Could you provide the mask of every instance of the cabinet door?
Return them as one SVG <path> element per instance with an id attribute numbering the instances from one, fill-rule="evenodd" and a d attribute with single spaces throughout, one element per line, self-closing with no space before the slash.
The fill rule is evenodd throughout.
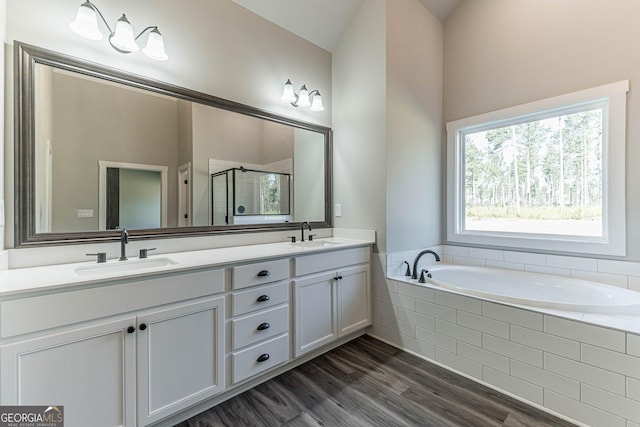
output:
<path id="1" fill-rule="evenodd" d="M 370 311 L 371 303 L 370 286 L 369 265 L 340 270 L 339 275 L 341 279 L 337 281 L 337 291 L 338 295 L 337 299 L 338 309 L 338 336 L 341 337 L 370 325 L 371 321 Z"/>
<path id="2" fill-rule="evenodd" d="M 218 393 L 224 391 L 224 297 L 217 297 L 208 300 L 184 304 L 138 316 L 137 340 L 138 358 L 138 422 L 141 427 Z"/>
<path id="3" fill-rule="evenodd" d="M 294 289 L 295 297 L 295 357 L 299 356 L 332 341 L 337 338 L 337 323 L 335 273 L 325 273 L 295 281 Z"/>
<path id="4" fill-rule="evenodd" d="M 82 427 L 99 425 L 112 426 L 135 426 L 135 335 L 127 330 L 135 325 L 135 317 L 130 317 L 0 346 L 0 363 L 2 367 L 1 398 L 0 405 L 64 405 L 65 427 Z"/>

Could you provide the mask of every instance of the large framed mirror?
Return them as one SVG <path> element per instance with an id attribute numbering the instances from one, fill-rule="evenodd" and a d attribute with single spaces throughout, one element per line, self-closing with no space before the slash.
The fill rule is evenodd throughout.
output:
<path id="1" fill-rule="evenodd" d="M 315 228 L 331 227 L 332 132 L 330 128 L 286 118 L 252 107 L 199 92 L 148 79 L 36 47 L 15 42 L 16 137 L 15 142 L 15 247 L 110 240 L 119 238 L 119 229 L 127 228 L 132 237 L 149 238 L 291 229 L 308 220 Z"/>

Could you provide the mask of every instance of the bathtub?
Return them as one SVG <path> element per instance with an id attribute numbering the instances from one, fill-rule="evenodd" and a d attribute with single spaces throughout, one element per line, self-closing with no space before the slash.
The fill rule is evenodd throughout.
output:
<path id="1" fill-rule="evenodd" d="M 496 301 L 543 308 L 591 313 L 622 314 L 640 314 L 640 292 L 580 279 L 545 274 L 480 267 L 439 264 L 427 267 L 431 276 L 427 281 L 431 285 L 465 294 Z M 399 278 L 394 279 L 415 283 L 407 277 Z"/>

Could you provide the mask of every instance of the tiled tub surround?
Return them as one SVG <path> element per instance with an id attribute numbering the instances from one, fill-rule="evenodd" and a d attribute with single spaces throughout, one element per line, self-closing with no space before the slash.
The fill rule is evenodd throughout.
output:
<path id="1" fill-rule="evenodd" d="M 374 324 L 370 334 L 543 408 L 589 426 L 640 427 L 640 316 L 589 314 L 517 306 L 470 297 L 424 285 L 389 279 L 381 280 L 373 274 Z M 614 268 L 621 272 L 640 272 L 640 264 L 578 258 L 453 247 L 433 247 L 440 253 L 444 252 L 443 261 L 451 263 L 496 266 L 495 262 L 507 263 L 514 269 L 552 272 L 546 268 L 563 268 L 576 278 L 579 267 Z M 387 255 L 387 275 L 404 274 L 403 260 L 413 261 L 414 252 Z M 518 257 L 522 261 L 535 261 L 540 264 L 523 264 L 521 269 L 510 261 Z M 613 273 L 603 271 L 595 275 L 600 279 Z M 490 255 L 493 259 L 470 256 L 479 254 Z M 566 261 L 565 267 L 558 267 L 561 259 Z M 427 259 L 419 267 L 434 261 Z"/>

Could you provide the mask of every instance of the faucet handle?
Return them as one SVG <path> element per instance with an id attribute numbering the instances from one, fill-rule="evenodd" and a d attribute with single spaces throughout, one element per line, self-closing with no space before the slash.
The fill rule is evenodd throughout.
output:
<path id="1" fill-rule="evenodd" d="M 418 282 L 421 283 L 426 283 L 425 275 L 425 271 L 427 273 L 427 277 L 431 278 L 431 275 L 427 269 L 422 269 L 420 277 Z"/>
<path id="2" fill-rule="evenodd" d="M 318 234 L 309 234 L 308 237 L 308 241 L 313 241 L 313 237 L 317 235 Z"/>
<path id="3" fill-rule="evenodd" d="M 139 258 L 142 259 L 147 258 L 148 256 L 148 252 L 156 250 L 156 248 L 145 248 L 139 250 Z"/>
<path id="4" fill-rule="evenodd" d="M 403 260 L 403 264 L 406 264 L 407 266 L 405 274 L 405 276 L 411 276 L 411 273 L 410 266 L 409 262 L 405 260 L 404 262 Z"/>
<path id="5" fill-rule="evenodd" d="M 88 256 L 97 256 L 97 263 L 104 263 L 107 261 L 106 254 L 105 252 L 98 252 L 100 253 L 90 254 L 85 254 Z"/>
<path id="6" fill-rule="evenodd" d="M 287 238 L 289 238 L 291 242 L 291 243 L 295 243 L 296 241 L 296 237 L 294 236 L 287 236 Z"/>

